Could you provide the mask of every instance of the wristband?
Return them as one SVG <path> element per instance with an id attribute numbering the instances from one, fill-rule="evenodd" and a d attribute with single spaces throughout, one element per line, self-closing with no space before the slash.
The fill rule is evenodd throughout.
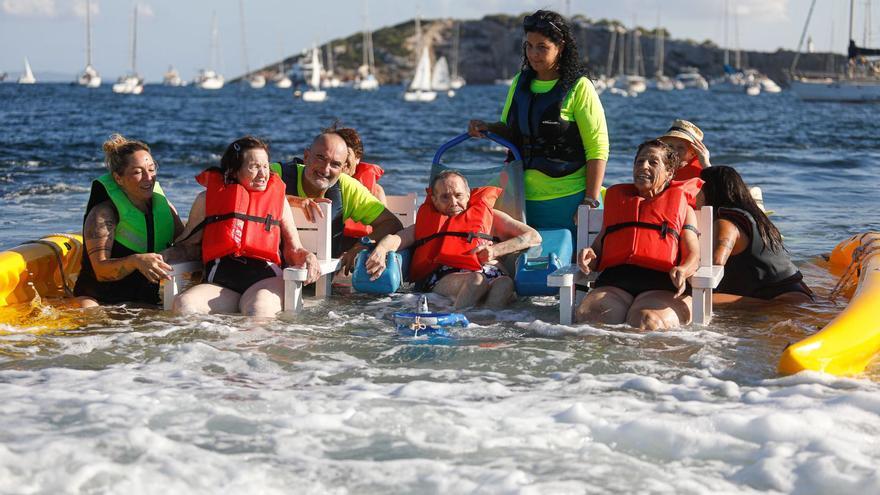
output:
<path id="1" fill-rule="evenodd" d="M 587 197 L 585 197 L 582 202 L 581 204 L 589 206 L 592 208 L 597 208 L 600 206 L 600 202 L 597 200 L 593 198 Z"/>

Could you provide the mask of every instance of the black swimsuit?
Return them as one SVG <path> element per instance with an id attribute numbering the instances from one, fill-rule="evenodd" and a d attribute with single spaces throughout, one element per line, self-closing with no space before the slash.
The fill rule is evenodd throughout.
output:
<path id="1" fill-rule="evenodd" d="M 242 257 L 227 256 L 210 261 L 205 266 L 203 282 L 210 283 L 232 290 L 241 294 L 254 284 L 265 279 L 282 275 L 281 269 L 275 264 L 264 260 Z"/>

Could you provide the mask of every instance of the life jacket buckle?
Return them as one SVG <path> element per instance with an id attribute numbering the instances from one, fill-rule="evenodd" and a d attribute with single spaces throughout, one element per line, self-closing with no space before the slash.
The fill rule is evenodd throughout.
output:
<path id="1" fill-rule="evenodd" d="M 660 237 L 661 239 L 665 239 L 669 229 L 668 221 L 663 221 L 660 227 Z"/>
<path id="2" fill-rule="evenodd" d="M 268 214 L 265 220 L 264 225 L 264 230 L 267 232 L 271 231 L 272 215 Z"/>

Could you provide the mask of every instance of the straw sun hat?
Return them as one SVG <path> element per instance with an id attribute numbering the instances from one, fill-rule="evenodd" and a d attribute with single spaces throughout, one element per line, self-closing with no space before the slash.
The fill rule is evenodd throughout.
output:
<path id="1" fill-rule="evenodd" d="M 672 125 L 666 133 L 659 138 L 661 139 L 664 137 L 673 137 L 683 139 L 691 143 L 702 142 L 704 135 L 701 129 L 694 124 L 688 121 L 680 119 L 677 119 L 673 121 Z"/>

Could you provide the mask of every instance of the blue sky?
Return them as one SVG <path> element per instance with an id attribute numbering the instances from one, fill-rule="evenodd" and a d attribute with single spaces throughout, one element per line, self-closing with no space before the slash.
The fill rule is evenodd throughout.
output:
<path id="1" fill-rule="evenodd" d="M 592 18 L 616 18 L 628 25 L 654 26 L 659 18 L 675 38 L 711 39 L 722 45 L 724 37 L 722 15 L 724 0 L 511 0 L 369 0 L 369 20 L 373 29 L 399 23 L 420 13 L 424 17 L 478 18 L 491 13 L 515 14 L 547 7 L 564 12 L 568 3 L 571 13 L 580 13 Z M 217 11 L 220 34 L 221 69 L 228 78 L 241 74 L 243 67 L 237 0 L 139 0 L 138 71 L 150 81 L 156 81 L 171 63 L 176 66 L 185 79 L 191 79 L 200 68 L 208 65 L 211 13 Z M 0 70 L 15 74 L 21 71 L 25 55 L 40 79 L 40 71 L 74 75 L 85 65 L 85 0 L 0 0 Z M 277 61 L 283 53 L 293 53 L 316 43 L 362 30 L 365 0 L 244 0 L 250 67 Z M 741 48 L 773 51 L 780 47 L 792 49 L 797 45 L 810 0 L 729 0 L 731 8 L 739 12 L 738 34 Z M 112 79 L 126 71 L 129 65 L 129 31 L 133 0 L 92 0 L 93 62 L 105 79 Z M 810 31 L 818 50 L 825 51 L 832 47 L 838 52 L 845 51 L 849 1 L 838 0 L 818 0 Z M 861 42 L 864 19 L 857 13 L 856 39 Z M 728 40 L 734 44 L 732 24 Z"/>

